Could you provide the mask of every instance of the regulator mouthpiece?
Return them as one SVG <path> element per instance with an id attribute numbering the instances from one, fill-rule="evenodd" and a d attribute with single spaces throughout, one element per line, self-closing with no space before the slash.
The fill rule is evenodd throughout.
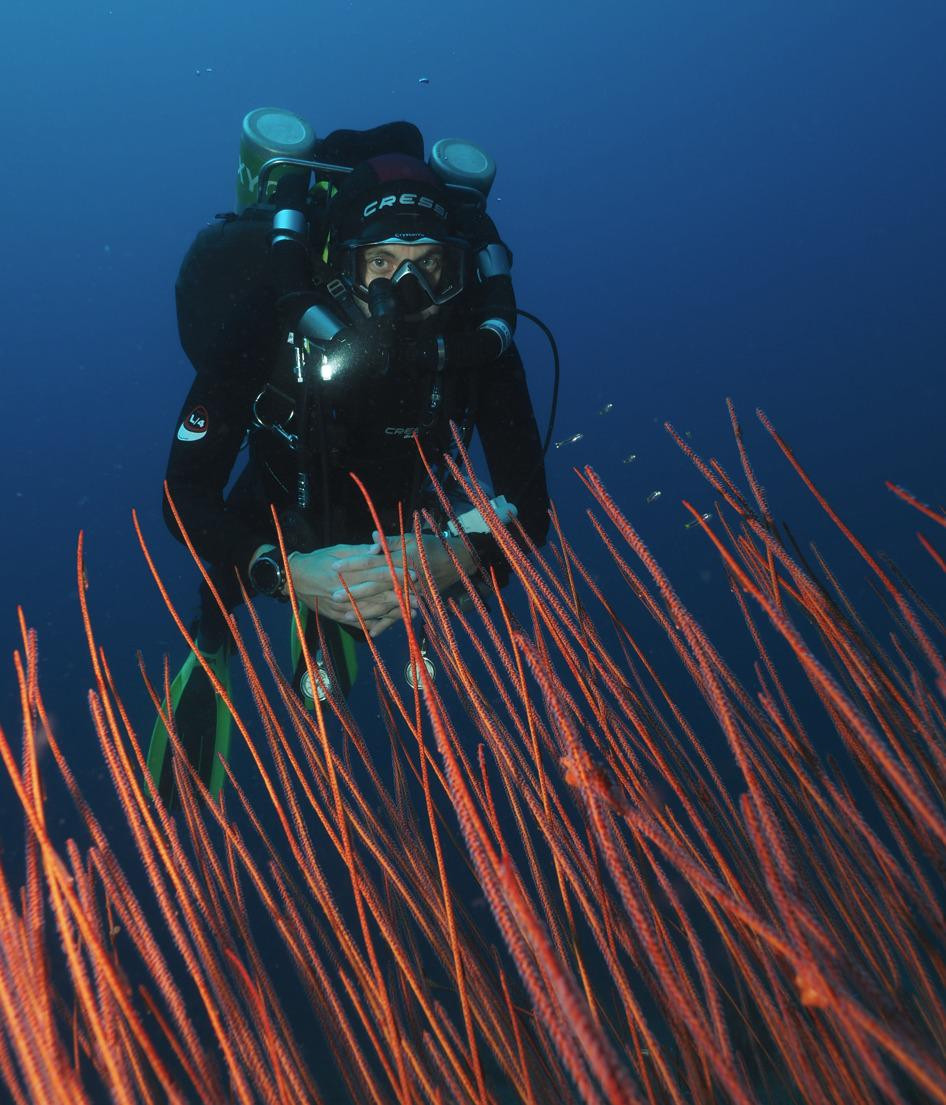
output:
<path id="1" fill-rule="evenodd" d="M 394 315 L 399 310 L 399 302 L 391 281 L 385 278 L 375 278 L 368 286 L 368 301 L 369 311 L 372 318 L 381 318 Z"/>

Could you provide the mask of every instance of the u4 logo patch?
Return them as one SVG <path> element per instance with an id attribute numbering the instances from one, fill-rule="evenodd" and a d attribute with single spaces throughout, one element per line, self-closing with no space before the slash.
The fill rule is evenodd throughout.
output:
<path id="1" fill-rule="evenodd" d="M 196 442 L 202 440 L 207 434 L 209 423 L 207 411 L 203 406 L 198 405 L 189 412 L 179 427 L 177 434 L 177 440 L 184 442 Z"/>

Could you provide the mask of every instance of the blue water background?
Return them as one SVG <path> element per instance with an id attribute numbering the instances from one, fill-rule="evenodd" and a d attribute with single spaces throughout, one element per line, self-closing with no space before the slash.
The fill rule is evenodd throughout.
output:
<path id="1" fill-rule="evenodd" d="M 47 5 L 7 0 L 0 63 L 4 93 L 2 303 L 4 432 L 2 442 L 3 571 L 0 575 L 0 643 L 7 658 L 18 643 L 17 603 L 40 634 L 42 684 L 60 736 L 92 796 L 103 775 L 84 700 L 91 678 L 76 601 L 75 544 L 85 531 L 93 622 L 142 734 L 151 729 L 148 707 L 135 670 L 137 648 L 156 672 L 165 651 L 180 660 L 180 640 L 148 575 L 130 523 L 133 508 L 175 599 L 187 615 L 193 607 L 195 571 L 160 519 L 161 482 L 175 420 L 193 373 L 177 344 L 172 294 L 176 268 L 198 228 L 232 205 L 241 117 L 257 105 L 287 106 L 307 116 L 319 134 L 406 117 L 420 125 L 429 141 L 456 134 L 489 148 L 500 166 L 490 210 L 514 251 L 518 301 L 555 329 L 563 363 L 556 441 L 582 432 L 583 440 L 549 452 L 550 488 L 570 535 L 636 632 L 653 634 L 611 572 L 583 517 L 588 500 L 571 469 L 593 464 L 723 648 L 748 658 L 718 562 L 699 530 L 684 530 L 683 497 L 708 510 L 713 497 L 662 429 L 669 418 L 696 448 L 738 469 L 723 399 L 734 397 L 775 515 L 836 559 L 852 597 L 876 608 L 863 566 L 844 547 L 753 418 L 762 406 L 866 543 L 895 555 L 942 607 L 943 583 L 914 545 L 918 518 L 884 491 L 885 478 L 905 484 L 929 502 L 944 502 L 946 91 L 942 62 L 946 9 L 942 2 L 663 3 L 344 3 L 202 4 L 147 0 Z M 551 397 L 551 359 L 542 339 L 522 322 L 519 337 L 542 427 Z M 0 663 L 0 725 L 18 740 L 19 706 L 12 664 Z M 8 856 L 20 846 L 19 823 L 3 788 L 0 839 Z M 401 643 L 393 630 L 384 644 L 394 657 Z"/>

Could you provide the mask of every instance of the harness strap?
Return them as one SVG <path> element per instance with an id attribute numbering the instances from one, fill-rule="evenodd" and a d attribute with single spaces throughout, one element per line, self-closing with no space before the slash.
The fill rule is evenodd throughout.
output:
<path id="1" fill-rule="evenodd" d="M 354 323 L 359 321 L 365 317 L 353 295 L 347 286 L 340 278 L 331 266 L 319 258 L 312 259 L 313 278 L 316 284 L 324 289 L 332 298 L 349 322 Z"/>

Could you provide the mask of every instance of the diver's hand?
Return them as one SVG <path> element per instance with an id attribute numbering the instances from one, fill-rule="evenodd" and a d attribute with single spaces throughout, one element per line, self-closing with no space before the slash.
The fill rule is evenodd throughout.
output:
<path id="1" fill-rule="evenodd" d="M 442 592 L 454 584 L 460 578 L 455 565 L 439 538 L 433 534 L 424 534 L 423 539 L 424 551 L 433 582 L 438 592 Z M 383 537 L 390 551 L 396 570 L 403 571 L 405 554 L 407 559 L 408 570 L 412 570 L 412 578 L 423 578 L 415 538 L 413 534 L 405 536 L 403 547 L 400 535 Z M 471 574 L 476 566 L 465 545 L 459 538 L 451 537 L 447 543 L 466 574 Z M 375 531 L 372 536 L 376 542 L 381 541 L 381 535 Z"/>
<path id="2" fill-rule="evenodd" d="M 394 590 L 389 569 L 379 543 L 368 545 L 341 544 L 304 553 L 294 551 L 289 558 L 289 566 L 295 591 L 300 602 L 321 615 L 345 625 L 360 625 L 352 603 L 356 603 L 370 636 L 375 637 L 402 617 L 398 596 Z M 349 600 L 341 579 L 347 584 L 351 596 Z"/>

